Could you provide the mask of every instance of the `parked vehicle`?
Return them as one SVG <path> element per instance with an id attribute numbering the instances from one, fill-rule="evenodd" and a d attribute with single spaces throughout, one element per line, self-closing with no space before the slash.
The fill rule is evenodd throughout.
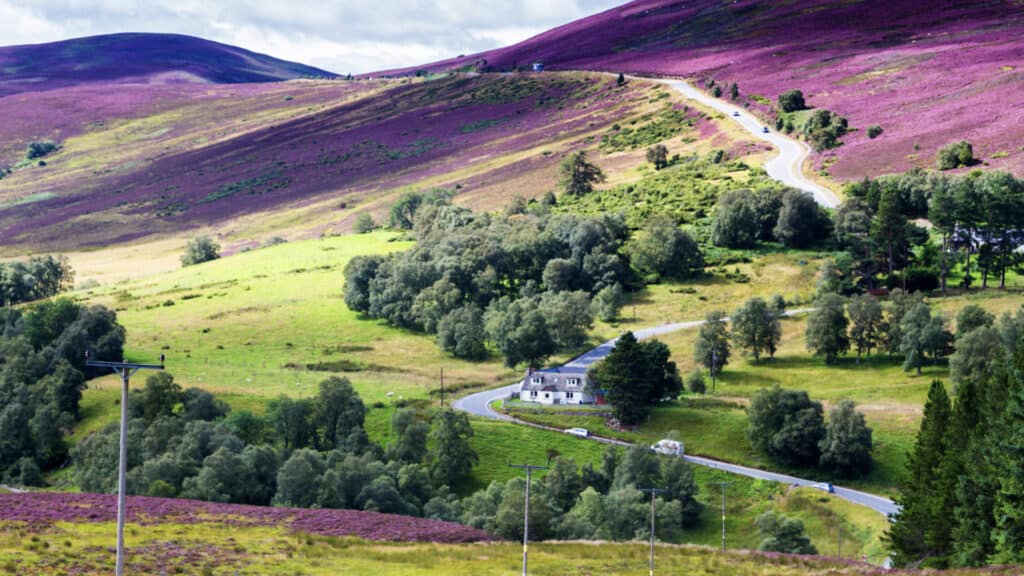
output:
<path id="1" fill-rule="evenodd" d="M 767 126 L 763 126 L 765 127 L 762 127 L 762 133 L 769 133 L 769 129 Z"/>
<path id="2" fill-rule="evenodd" d="M 818 483 L 811 486 L 829 493 L 834 493 L 836 488 L 830 483 Z"/>
<path id="3" fill-rule="evenodd" d="M 684 446 L 683 442 L 669 439 L 663 439 L 651 446 L 651 450 L 657 453 L 672 456 L 682 456 L 684 453 Z"/>
<path id="4" fill-rule="evenodd" d="M 565 430 L 566 433 L 577 436 L 581 437 L 586 438 L 590 436 L 589 430 L 582 428 L 571 428 Z"/>
<path id="5" fill-rule="evenodd" d="M 740 115 L 739 111 L 733 111 L 732 114 L 733 117 L 739 117 Z"/>

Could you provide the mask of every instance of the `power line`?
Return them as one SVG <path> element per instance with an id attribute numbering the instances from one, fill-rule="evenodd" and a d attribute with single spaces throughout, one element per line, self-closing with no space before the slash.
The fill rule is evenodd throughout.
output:
<path id="1" fill-rule="evenodd" d="M 549 465 L 514 464 L 509 461 L 507 465 L 512 468 L 525 469 L 527 474 L 525 492 L 524 517 L 523 552 L 522 571 L 522 575 L 527 576 L 528 562 L 528 542 L 529 520 L 529 498 L 531 479 L 533 470 L 544 470 L 549 469 Z"/>

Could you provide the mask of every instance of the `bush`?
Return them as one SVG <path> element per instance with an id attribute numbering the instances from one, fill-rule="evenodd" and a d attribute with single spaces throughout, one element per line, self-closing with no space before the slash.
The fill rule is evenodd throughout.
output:
<path id="1" fill-rule="evenodd" d="M 217 259 L 220 257 L 220 246 L 211 237 L 203 235 L 193 239 L 188 242 L 185 252 L 180 258 L 183 266 L 190 266 Z"/>
<path id="2" fill-rule="evenodd" d="M 955 169 L 964 166 L 970 166 L 976 163 L 973 153 L 973 147 L 968 141 L 961 141 L 949 144 L 940 150 L 937 157 L 937 167 L 941 170 Z"/>
<path id="3" fill-rule="evenodd" d="M 366 213 L 364 213 L 359 215 L 354 225 L 354 233 L 361 234 L 368 233 L 374 229 L 376 225 L 371 215 Z"/>
<path id="4" fill-rule="evenodd" d="M 801 520 L 797 518 L 792 518 L 770 511 L 760 514 L 755 521 L 755 526 L 761 531 L 764 538 L 759 546 L 759 550 L 769 552 L 780 552 L 790 554 L 815 554 L 819 552 L 804 532 L 804 526 Z"/>
<path id="5" fill-rule="evenodd" d="M 873 139 L 877 137 L 882 134 L 883 130 L 879 125 L 871 125 L 867 130 L 867 134 L 870 139 Z"/>
<path id="6" fill-rule="evenodd" d="M 686 382 L 686 387 L 691 393 L 698 394 L 704 394 L 706 391 L 706 383 L 702 372 L 699 368 L 693 370 L 688 376 Z"/>
<path id="7" fill-rule="evenodd" d="M 668 150 L 666 146 L 662 144 L 657 144 L 647 150 L 646 157 L 647 161 L 654 165 L 655 169 L 659 170 L 666 167 L 668 164 Z"/>
<path id="8" fill-rule="evenodd" d="M 823 109 L 815 111 L 804 127 L 804 132 L 816 152 L 837 147 L 841 144 L 839 140 L 848 130 L 848 123 L 846 119 Z"/>
<path id="9" fill-rule="evenodd" d="M 42 141 L 38 142 L 31 142 L 27 148 L 26 157 L 28 160 L 32 160 L 44 157 L 57 150 L 60 147 L 52 141 Z"/>
<path id="10" fill-rule="evenodd" d="M 799 90 L 790 90 L 780 95 L 778 99 L 780 107 L 783 112 L 791 112 L 805 109 L 806 105 L 803 93 Z"/>

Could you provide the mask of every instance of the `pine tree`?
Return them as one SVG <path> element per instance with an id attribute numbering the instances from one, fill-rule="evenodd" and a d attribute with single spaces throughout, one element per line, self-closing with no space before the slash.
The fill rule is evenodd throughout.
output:
<path id="1" fill-rule="evenodd" d="M 1020 450 L 1024 443 L 1024 397 L 1024 378 L 1021 373 L 1021 368 L 1024 364 L 1024 343 L 1018 339 L 1004 366 L 1000 366 L 991 386 L 1004 388 L 1006 394 L 1005 407 L 1000 416 L 995 419 L 984 447 L 987 460 L 995 474 L 995 491 L 993 516 L 996 520 L 992 536 L 995 547 L 993 558 L 994 562 L 1018 564 L 1024 561 L 1024 451 Z"/>
<path id="2" fill-rule="evenodd" d="M 931 556 L 940 551 L 936 547 L 936 539 L 944 534 L 940 526 L 950 521 L 948 515 L 937 506 L 936 492 L 939 482 L 936 474 L 943 462 L 947 444 L 951 410 L 949 398 L 942 382 L 935 379 L 931 385 L 924 409 L 924 414 L 913 451 L 908 458 L 906 474 L 900 483 L 900 495 L 897 500 L 902 509 L 895 514 L 887 537 L 893 548 L 893 559 L 896 565 L 903 566 Z"/>

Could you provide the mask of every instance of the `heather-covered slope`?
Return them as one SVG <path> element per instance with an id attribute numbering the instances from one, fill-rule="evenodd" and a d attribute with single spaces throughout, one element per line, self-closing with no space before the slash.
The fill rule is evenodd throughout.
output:
<path id="1" fill-rule="evenodd" d="M 0 164 L 17 168 L 0 181 L 0 244 L 58 249 L 128 240 L 156 233 L 179 234 L 188 228 L 225 223 L 251 214 L 263 230 L 299 226 L 312 235 L 333 228 L 354 216 L 353 210 L 373 210 L 379 217 L 389 199 L 406 188 L 447 187 L 458 190 L 460 201 L 483 207 L 503 206 L 514 195 L 538 196 L 553 187 L 556 166 L 566 152 L 591 146 L 616 123 L 639 122 L 639 128 L 667 109 L 684 106 L 657 85 L 635 81 L 619 86 L 612 76 L 591 74 L 552 74 L 544 75 L 465 75 L 413 81 L 310 81 L 222 86 L 139 86 L 128 92 L 115 86 L 85 86 L 0 98 L 0 114 L 17 120 L 0 126 Z M 707 146 L 717 131 L 705 114 L 688 107 L 665 137 L 680 137 L 672 148 Z M 643 149 L 604 155 L 598 160 L 614 170 L 642 163 Z M 40 162 L 20 160 L 29 142 L 47 139 L 62 146 Z M 731 150 L 737 140 L 724 136 L 714 145 Z"/>
<path id="2" fill-rule="evenodd" d="M 334 77 L 333 73 L 297 63 L 285 61 L 239 48 L 189 36 L 169 34 L 125 33 L 82 38 L 43 44 L 0 47 L 0 97 L 21 92 L 32 92 L 86 84 L 117 83 L 237 83 L 268 82 L 311 77 Z"/>
<path id="3" fill-rule="evenodd" d="M 974 144 L 976 154 L 992 166 L 1024 174 L 1024 116 L 1024 4 L 1010 0 L 971 2 L 940 0 L 923 4 L 917 0 L 794 0 L 787 2 L 700 0 L 685 3 L 672 0 L 638 0 L 615 9 L 554 29 L 511 47 L 398 72 L 480 66 L 500 71 L 542 61 L 548 69 L 585 69 L 685 76 L 739 84 L 741 94 L 773 100 L 786 89 L 803 89 L 811 106 L 827 108 L 847 117 L 857 131 L 847 136 L 842 147 L 817 161 L 829 166 L 830 175 L 846 180 L 919 166 L 933 166 L 937 149 L 953 140 L 967 139 Z M 879 138 L 869 139 L 865 130 L 876 123 L 885 130 Z"/>

